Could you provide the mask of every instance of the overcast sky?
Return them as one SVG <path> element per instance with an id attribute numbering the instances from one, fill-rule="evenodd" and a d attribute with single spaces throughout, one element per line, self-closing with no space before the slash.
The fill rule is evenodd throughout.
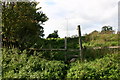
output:
<path id="1" fill-rule="evenodd" d="M 82 34 L 89 33 L 95 30 L 101 31 L 102 26 L 108 25 L 113 27 L 114 30 L 117 30 L 118 26 L 118 1 L 120 0 L 36 0 L 36 1 L 41 3 L 37 6 L 41 6 L 43 8 L 41 9 L 48 17 L 49 19 L 46 23 L 45 21 L 44 29 L 45 37 L 46 37 L 55 30 L 58 30 L 58 33 L 60 37 L 70 36 L 78 34 L 77 31 L 77 25 L 81 25 L 82 33 Z M 68 25 L 68 30 L 67 28 Z"/>

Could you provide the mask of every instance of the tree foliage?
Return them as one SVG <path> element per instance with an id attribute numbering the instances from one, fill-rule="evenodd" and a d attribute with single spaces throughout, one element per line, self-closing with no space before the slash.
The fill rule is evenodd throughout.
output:
<path id="1" fill-rule="evenodd" d="M 59 30 L 53 30 L 55 31 L 51 34 L 49 34 L 47 38 L 59 38 L 58 31 Z"/>
<path id="2" fill-rule="evenodd" d="M 112 31 L 113 30 L 111 26 L 103 26 L 102 29 L 102 31 Z"/>
<path id="3" fill-rule="evenodd" d="M 102 33 L 113 34 L 115 32 L 111 26 L 103 26 L 101 32 Z"/>
<path id="4" fill-rule="evenodd" d="M 35 40 L 34 39 L 39 37 L 43 37 L 44 35 L 43 33 L 44 31 L 42 26 L 44 22 L 48 20 L 47 16 L 41 11 L 38 12 L 36 11 L 42 9 L 40 8 L 36 8 L 36 7 L 38 3 L 36 2 L 3 2 L 2 5 L 3 10 L 2 15 L 2 22 L 3 24 L 2 29 L 3 33 L 2 34 L 3 38 L 5 41 L 8 46 L 13 42 L 16 42 L 17 41 L 19 46 L 24 47 L 29 47 L 33 44 Z"/>

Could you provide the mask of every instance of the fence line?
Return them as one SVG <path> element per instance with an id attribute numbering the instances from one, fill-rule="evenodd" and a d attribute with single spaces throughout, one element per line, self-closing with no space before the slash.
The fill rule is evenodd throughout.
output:
<path id="1" fill-rule="evenodd" d="M 29 48 L 29 50 L 44 51 L 81 51 L 78 49 L 41 49 L 33 48 Z M 107 47 L 94 47 L 89 49 L 107 49 L 107 48 L 110 49 L 119 49 L 120 47 L 120 46 L 111 46 Z M 86 48 L 88 49 L 90 48 Z"/>
<path id="2" fill-rule="evenodd" d="M 120 46 L 110 46 L 108 47 L 93 47 L 93 49 L 107 49 L 105 48 L 112 49 L 119 49 L 120 47 Z"/>
<path id="3" fill-rule="evenodd" d="M 83 48 L 82 45 L 81 33 L 81 29 L 79 24 L 78 26 L 78 30 L 79 40 L 79 49 L 68 49 L 67 46 L 67 37 L 65 37 L 64 41 L 65 39 L 64 49 L 40 49 L 30 48 L 30 50 L 43 51 L 66 51 L 65 56 L 65 62 L 67 59 L 67 55 L 68 57 L 67 52 L 70 51 L 74 51 L 79 52 L 79 55 L 74 55 L 76 57 L 80 57 L 80 60 L 83 61 L 83 54 L 84 56 L 83 52 L 84 50 L 89 49 L 117 49 L 115 48 L 120 49 L 120 46 L 115 46 L 103 47 L 99 47 L 87 48 Z M 73 55 L 69 55 L 72 56 L 73 56 Z"/>
<path id="4" fill-rule="evenodd" d="M 40 51 L 79 51 L 79 49 L 41 49 L 33 48 L 29 48 L 29 50 L 33 50 Z"/>

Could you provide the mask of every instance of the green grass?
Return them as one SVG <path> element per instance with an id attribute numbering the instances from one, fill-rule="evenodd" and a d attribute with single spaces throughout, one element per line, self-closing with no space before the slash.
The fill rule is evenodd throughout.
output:
<path id="1" fill-rule="evenodd" d="M 118 46 L 118 34 L 92 34 L 90 35 L 82 36 L 82 45 L 88 47 L 99 47 L 114 46 Z M 36 48 L 47 49 L 45 48 L 49 49 L 53 48 L 56 49 L 64 49 L 65 45 L 64 47 L 65 42 L 64 44 L 65 41 L 64 38 L 50 38 L 46 39 L 38 39 L 36 43 L 36 45 L 31 46 Z M 76 38 L 67 38 L 67 48 L 70 49 L 79 49 L 79 42 L 77 41 L 79 41 L 78 37 L 74 37 Z"/>

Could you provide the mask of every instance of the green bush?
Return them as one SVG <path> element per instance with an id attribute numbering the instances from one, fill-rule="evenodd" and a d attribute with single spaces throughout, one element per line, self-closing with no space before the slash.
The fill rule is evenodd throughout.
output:
<path id="1" fill-rule="evenodd" d="M 6 78 L 20 78 L 18 79 L 25 78 L 32 78 L 47 79 L 60 79 L 64 78 L 64 73 L 66 66 L 64 63 L 65 62 L 59 61 L 49 61 L 45 59 L 39 57 L 42 55 L 39 56 L 38 54 L 38 56 L 34 55 L 28 55 L 28 51 L 25 50 L 23 51 L 22 52 L 17 49 L 3 49 L 3 76 L 4 80 Z M 36 54 L 35 52 L 34 54 Z"/>
<path id="2" fill-rule="evenodd" d="M 80 63 L 80 64 L 76 62 L 76 63 L 71 64 L 71 68 L 69 69 L 67 73 L 68 73 L 66 78 L 67 78 L 71 79 L 70 78 L 74 79 L 85 80 L 119 80 L 120 78 L 120 70 L 119 66 L 120 60 L 120 54 L 110 54 L 112 55 L 108 55 L 100 59 L 95 59 L 97 60 L 85 63 Z"/>

